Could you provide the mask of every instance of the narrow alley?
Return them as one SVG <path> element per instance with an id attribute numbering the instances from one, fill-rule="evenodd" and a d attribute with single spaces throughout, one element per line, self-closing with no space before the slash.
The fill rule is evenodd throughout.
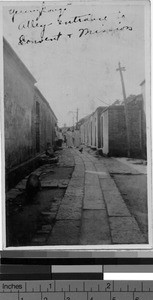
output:
<path id="1" fill-rule="evenodd" d="M 4 114 L 2 120 L 2 179 L 4 184 L 2 197 L 4 246 L 10 247 L 57 246 L 59 250 L 64 246 L 82 246 L 82 249 L 112 249 L 149 248 L 151 241 L 151 221 L 150 221 L 152 193 L 151 170 L 152 166 L 151 155 L 151 129 L 149 73 L 145 72 L 145 39 L 143 34 L 145 6 L 132 8 L 120 5 L 107 7 L 103 6 L 87 5 L 65 5 L 64 1 L 60 8 L 53 3 L 41 4 L 46 7 L 25 7 L 23 13 L 13 15 L 12 11 L 17 12 L 19 8 L 6 6 L 4 10 L 3 63 L 4 82 L 3 99 Z M 29 11 L 28 22 L 36 22 L 38 26 L 26 26 L 22 18 Z M 80 34 L 82 26 L 87 26 L 87 34 Z M 39 9 L 43 12 L 37 17 Z M 151 65 L 148 59 L 147 66 Z M 92 23 L 88 17 L 92 17 Z"/>
<path id="2" fill-rule="evenodd" d="M 111 158 L 99 156 L 96 152 L 85 146 L 81 154 L 77 148 L 68 148 L 64 147 L 63 150 L 56 151 L 59 156 L 59 162 L 53 165 L 49 164 L 44 164 L 33 172 L 41 177 L 41 189 L 37 194 L 31 203 L 26 203 L 25 194 L 26 178 L 21 181 L 16 187 L 7 193 L 8 217 L 8 244 L 16 246 L 21 245 L 87 245 L 144 244 L 148 242 L 147 205 L 146 174 L 146 166 L 139 160 L 128 161 L 128 159 Z M 133 186 L 131 184 L 132 180 Z"/>

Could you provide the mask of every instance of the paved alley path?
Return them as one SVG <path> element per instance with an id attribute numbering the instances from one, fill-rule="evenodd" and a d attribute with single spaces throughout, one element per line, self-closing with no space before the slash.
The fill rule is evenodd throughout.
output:
<path id="1" fill-rule="evenodd" d="M 55 224 L 47 242 L 48 245 L 99 245 L 122 244 L 142 244 L 147 242 L 139 227 L 136 220 L 127 207 L 114 181 L 110 175 L 114 167 L 116 172 L 129 172 L 129 167 L 123 164 L 119 166 L 119 162 L 116 161 L 112 166 L 109 159 L 101 158 L 100 160 L 84 150 L 82 154 L 76 149 L 71 149 L 71 154 L 73 154 L 75 162 L 75 168 L 65 194 L 58 211 Z"/>

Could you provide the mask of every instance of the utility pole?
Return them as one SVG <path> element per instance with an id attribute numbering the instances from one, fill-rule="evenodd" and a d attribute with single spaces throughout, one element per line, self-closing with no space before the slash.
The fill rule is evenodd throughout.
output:
<path id="1" fill-rule="evenodd" d="M 118 69 L 115 70 L 120 72 L 121 81 L 123 96 L 124 101 L 125 113 L 126 126 L 127 132 L 127 145 L 128 157 L 130 157 L 130 143 L 129 128 L 128 123 L 127 108 L 128 110 L 127 105 L 126 95 L 124 81 L 122 72 L 127 70 L 124 68 L 126 67 L 121 67 L 120 61 L 118 65 L 119 66 Z"/>

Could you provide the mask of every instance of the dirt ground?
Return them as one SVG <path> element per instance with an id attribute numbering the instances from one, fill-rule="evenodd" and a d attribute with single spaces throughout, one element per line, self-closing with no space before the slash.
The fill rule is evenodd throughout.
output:
<path id="1" fill-rule="evenodd" d="M 146 202 L 147 196 L 147 176 L 146 176 L 142 174 L 138 175 L 113 175 L 113 179 L 114 179 L 117 186 L 121 193 L 123 198 L 131 213 L 132 214 L 133 214 L 137 221 L 141 230 L 145 236 L 147 241 L 148 237 L 148 215 L 147 200 Z"/>
<path id="2" fill-rule="evenodd" d="M 6 225 L 7 231 L 6 235 L 7 237 L 7 245 L 12 246 L 24 246 L 31 245 L 32 239 L 38 231 L 49 224 L 51 224 L 55 221 L 55 217 L 66 190 L 66 186 L 65 188 L 53 186 L 49 188 L 44 187 L 31 199 L 27 203 L 26 193 L 25 191 L 15 199 L 7 204 L 7 219 L 6 217 L 7 227 Z M 49 168 L 42 166 L 41 182 L 49 182 L 61 180 L 70 179 L 73 171 L 73 167 L 66 167 L 56 165 Z M 48 212 L 54 211 L 54 217 L 49 218 Z"/>

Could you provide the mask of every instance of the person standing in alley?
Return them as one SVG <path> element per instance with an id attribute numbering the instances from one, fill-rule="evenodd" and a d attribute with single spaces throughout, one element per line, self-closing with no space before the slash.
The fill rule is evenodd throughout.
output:
<path id="1" fill-rule="evenodd" d="M 68 148 L 72 148 L 74 146 L 73 143 L 73 138 L 72 140 L 73 136 L 72 133 L 69 127 L 66 133 L 66 144 Z"/>
<path id="2" fill-rule="evenodd" d="M 61 147 L 62 147 L 63 139 L 62 131 L 63 130 L 59 129 L 58 134 L 58 146 Z"/>

